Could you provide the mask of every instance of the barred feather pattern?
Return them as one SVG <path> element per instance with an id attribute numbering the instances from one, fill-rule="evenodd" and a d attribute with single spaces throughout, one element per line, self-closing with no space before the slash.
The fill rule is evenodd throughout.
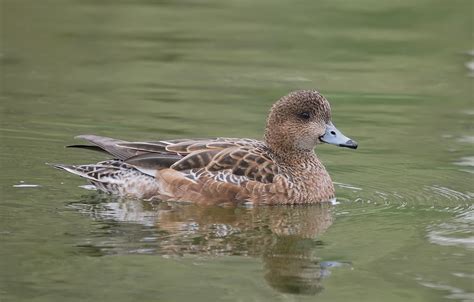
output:
<path id="1" fill-rule="evenodd" d="M 67 165 L 55 164 L 54 167 L 61 169 L 80 176 L 86 179 L 98 189 L 104 192 L 126 197 L 149 199 L 154 197 L 158 197 L 159 188 L 154 177 L 141 172 L 134 167 L 120 160 L 114 159 L 100 162 L 96 164 L 78 165 Z"/>

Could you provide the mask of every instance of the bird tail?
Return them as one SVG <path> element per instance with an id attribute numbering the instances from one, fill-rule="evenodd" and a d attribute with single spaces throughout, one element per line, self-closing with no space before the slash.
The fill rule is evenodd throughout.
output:
<path id="1" fill-rule="evenodd" d="M 157 196 L 159 191 L 159 187 L 158 183 L 154 177 L 144 173 L 132 166 L 120 160 L 114 159 L 100 162 L 95 164 L 79 165 L 48 164 L 58 169 L 66 171 L 86 179 L 98 189 L 104 192 L 126 197 L 138 198 L 143 199 L 148 199 Z"/>

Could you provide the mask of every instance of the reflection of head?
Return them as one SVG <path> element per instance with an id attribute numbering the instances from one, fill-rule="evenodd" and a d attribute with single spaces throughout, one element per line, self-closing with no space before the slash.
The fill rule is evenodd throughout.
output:
<path id="1" fill-rule="evenodd" d="M 278 218 L 273 219 L 271 224 L 272 232 L 277 235 L 274 243 L 266 248 L 263 257 L 266 271 L 265 278 L 270 286 L 283 293 L 306 294 L 310 295 L 320 293 L 323 289 L 321 282 L 323 273 L 318 258 L 315 254 L 317 250 L 317 243 L 314 239 L 331 225 L 333 220 L 330 204 L 319 204 L 321 205 L 302 207 L 282 207 L 279 211 Z"/>
<path id="2" fill-rule="evenodd" d="M 315 241 L 308 239 L 303 239 L 293 236 L 285 236 L 283 237 L 278 237 L 276 242 L 271 248 L 267 249 L 263 257 L 266 271 L 265 278 L 269 285 L 280 292 L 287 293 L 313 295 L 322 291 L 323 287 L 321 283 L 322 273 L 319 258 L 314 255 L 316 247 Z"/>

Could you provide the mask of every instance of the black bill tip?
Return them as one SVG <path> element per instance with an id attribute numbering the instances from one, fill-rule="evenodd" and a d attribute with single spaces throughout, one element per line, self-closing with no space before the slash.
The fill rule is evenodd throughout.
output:
<path id="1" fill-rule="evenodd" d="M 358 145 L 359 144 L 355 141 L 353 140 L 349 140 L 343 144 L 338 145 L 341 147 L 345 147 L 353 149 L 357 149 Z"/>

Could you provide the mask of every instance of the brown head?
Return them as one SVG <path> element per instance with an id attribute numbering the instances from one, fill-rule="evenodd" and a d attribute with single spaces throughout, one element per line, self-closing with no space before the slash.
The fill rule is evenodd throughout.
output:
<path id="1" fill-rule="evenodd" d="M 265 141 L 272 150 L 280 155 L 305 152 L 312 152 L 316 145 L 323 142 L 349 148 L 357 148 L 357 143 L 344 136 L 331 122 L 331 110 L 329 102 L 318 92 L 314 90 L 302 90 L 293 92 L 283 97 L 273 105 L 268 116 L 265 132 Z"/>

